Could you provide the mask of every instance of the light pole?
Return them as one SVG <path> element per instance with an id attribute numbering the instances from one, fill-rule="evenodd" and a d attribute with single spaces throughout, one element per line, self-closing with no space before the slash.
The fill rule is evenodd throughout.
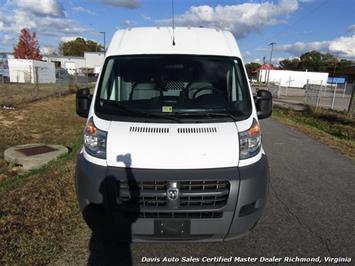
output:
<path id="1" fill-rule="evenodd" d="M 106 32 L 101 32 L 99 33 L 103 34 L 104 40 L 104 53 L 106 53 Z"/>
<path id="2" fill-rule="evenodd" d="M 272 42 L 268 45 L 271 45 L 270 59 L 269 64 L 269 69 L 267 73 L 268 73 L 267 77 L 267 81 L 266 84 L 270 83 L 269 82 L 269 77 L 270 73 L 272 61 L 272 57 L 274 46 L 276 43 L 277 42 Z"/>

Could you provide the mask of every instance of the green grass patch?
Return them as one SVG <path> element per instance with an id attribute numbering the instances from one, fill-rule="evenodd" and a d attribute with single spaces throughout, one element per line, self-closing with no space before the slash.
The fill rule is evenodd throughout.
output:
<path id="1" fill-rule="evenodd" d="M 71 234 L 82 222 L 75 196 L 74 179 L 75 159 L 81 145 L 81 138 L 77 138 L 74 145 L 71 153 L 51 162 L 45 166 L 39 169 L 22 176 L 18 176 L 9 183 L 4 182 L 1 184 L 0 217 L 0 264 L 11 265 L 41 265 L 48 264 L 55 255 L 62 250 L 62 246 L 65 241 Z"/>
<path id="2" fill-rule="evenodd" d="M 64 164 L 68 161 L 71 160 L 75 160 L 75 156 L 79 150 L 82 144 L 82 138 L 79 138 L 70 148 L 70 150 L 68 154 L 60 156 L 60 157 L 55 160 L 52 161 L 38 169 L 31 170 L 31 171 L 21 174 L 17 174 L 16 176 L 7 178 L 1 182 L 0 183 L 0 198 L 5 193 L 24 182 L 28 177 L 41 174 L 44 173 L 50 169 L 53 165 L 60 164 Z"/>
<path id="3" fill-rule="evenodd" d="M 330 110 L 310 108 L 301 112 L 283 108 L 274 107 L 273 113 L 273 117 L 280 121 L 300 130 L 309 135 L 334 148 L 346 155 L 352 158 L 355 158 L 355 122 L 352 117 L 344 113 Z"/>
<path id="4" fill-rule="evenodd" d="M 67 82 L 65 83 L 39 84 L 38 90 L 35 84 L 10 83 L 6 83 L 0 84 L 0 106 L 4 105 L 9 106 L 15 106 L 26 103 L 46 98 L 52 96 L 60 96 L 76 92 L 76 90 L 82 87 L 87 87 L 93 89 L 96 83 L 73 83 Z"/>
<path id="5" fill-rule="evenodd" d="M 44 265 L 50 263 L 51 259 L 62 251 L 67 239 L 72 235 L 74 231 L 83 226 L 83 222 L 77 204 L 74 179 L 76 155 L 82 144 L 82 132 L 85 120 L 77 116 L 75 112 L 75 98 L 73 94 L 63 97 L 53 97 L 27 104 L 22 104 L 13 111 L 0 110 L 0 125 L 4 131 L 0 143 L 0 152 L 13 145 L 33 143 L 59 144 L 69 147 L 72 152 L 53 161 L 41 168 L 21 176 L 14 166 L 7 164 L 0 156 L 0 265 Z"/>

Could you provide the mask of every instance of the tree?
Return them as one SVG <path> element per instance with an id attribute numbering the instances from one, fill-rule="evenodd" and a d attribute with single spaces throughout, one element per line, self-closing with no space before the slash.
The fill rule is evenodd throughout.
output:
<path id="1" fill-rule="evenodd" d="M 252 72 L 253 72 L 261 66 L 259 63 L 254 62 L 250 62 L 250 63 L 245 64 L 246 72 L 247 70 L 248 77 L 251 77 L 252 76 Z"/>
<path id="2" fill-rule="evenodd" d="M 353 65 L 355 65 L 355 61 L 348 60 L 344 59 L 341 59 L 338 63 L 336 67 L 337 72 L 338 71 L 342 71 L 347 68 Z"/>
<path id="3" fill-rule="evenodd" d="M 40 60 L 42 59 L 42 55 L 40 53 L 39 44 L 36 36 L 36 32 L 31 33 L 30 31 L 25 28 L 22 28 L 20 32 L 19 40 L 13 51 L 14 57 L 20 59 L 29 59 Z"/>
<path id="4" fill-rule="evenodd" d="M 103 51 L 103 46 L 102 46 L 94 41 L 90 40 L 86 40 L 82 38 L 79 37 L 74 40 L 66 42 L 61 42 L 58 49 L 61 54 L 65 56 L 83 56 L 85 51 L 86 52 L 98 52 Z"/>
<path id="5" fill-rule="evenodd" d="M 322 53 L 314 50 L 305 53 L 300 56 L 300 59 L 296 58 L 292 59 L 285 59 L 279 62 L 280 69 L 287 70 L 313 71 L 316 72 L 328 72 L 330 76 L 337 75 L 338 72 L 342 72 L 346 68 L 355 64 L 355 62 L 350 60 L 344 59 L 338 59 L 333 55 L 329 53 Z"/>
<path id="6" fill-rule="evenodd" d="M 295 58 L 291 59 L 285 59 L 279 62 L 279 68 L 285 70 L 299 70 L 301 62 L 299 58 Z"/>
<path id="7" fill-rule="evenodd" d="M 317 72 L 331 72 L 337 62 L 337 59 L 332 55 L 328 53 L 323 53 L 313 50 L 314 51 L 307 52 L 300 56 L 301 62 L 301 70 L 305 70 Z"/>

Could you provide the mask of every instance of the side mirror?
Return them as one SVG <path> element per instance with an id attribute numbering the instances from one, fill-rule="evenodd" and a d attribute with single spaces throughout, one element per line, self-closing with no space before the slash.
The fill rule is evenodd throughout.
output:
<path id="1" fill-rule="evenodd" d="M 261 119 L 267 118 L 271 116 L 272 112 L 272 95 L 269 91 L 265 90 L 258 90 L 256 97 L 254 97 L 256 107 L 257 111 L 258 118 Z"/>
<path id="2" fill-rule="evenodd" d="M 76 113 L 80 116 L 86 118 L 88 117 L 88 115 L 90 108 L 92 97 L 88 88 L 83 88 L 85 89 L 79 89 L 76 94 Z"/>

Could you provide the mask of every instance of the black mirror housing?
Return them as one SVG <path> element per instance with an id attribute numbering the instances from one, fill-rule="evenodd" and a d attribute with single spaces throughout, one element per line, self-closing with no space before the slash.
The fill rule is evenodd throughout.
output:
<path id="1" fill-rule="evenodd" d="M 79 89 L 76 94 L 76 113 L 80 116 L 86 118 L 88 117 L 88 115 L 90 108 L 92 97 L 88 88 L 82 88 L 84 89 Z"/>
<path id="2" fill-rule="evenodd" d="M 264 119 L 270 117 L 272 114 L 272 95 L 269 91 L 265 90 L 258 90 L 255 98 L 255 102 L 257 113 L 259 119 Z"/>

